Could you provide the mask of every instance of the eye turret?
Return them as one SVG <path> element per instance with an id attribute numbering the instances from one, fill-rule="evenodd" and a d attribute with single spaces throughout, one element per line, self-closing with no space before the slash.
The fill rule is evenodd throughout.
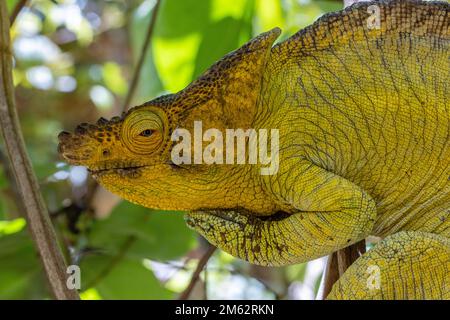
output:
<path id="1" fill-rule="evenodd" d="M 129 150 L 135 153 L 144 155 L 153 153 L 153 152 L 157 151 L 164 141 L 165 127 L 163 119 L 163 114 L 157 110 L 142 108 L 144 109 L 138 109 L 128 114 L 124 121 L 122 129 L 122 138 L 125 145 Z"/>

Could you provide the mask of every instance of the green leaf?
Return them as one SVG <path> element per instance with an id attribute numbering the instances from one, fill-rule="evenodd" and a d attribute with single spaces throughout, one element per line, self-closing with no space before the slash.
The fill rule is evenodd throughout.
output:
<path id="1" fill-rule="evenodd" d="M 241 0 L 237 1 L 217 0 L 200 1 L 194 0 L 177 1 L 173 0 L 167 0 L 162 3 L 155 31 L 153 51 L 156 65 L 161 80 L 167 90 L 173 92 L 181 90 L 215 61 L 236 48 L 251 37 L 252 21 L 254 6 L 254 0 Z"/>
<path id="2" fill-rule="evenodd" d="M 183 255 L 191 249 L 195 247 L 196 239 L 195 234 L 185 225 L 182 213 L 178 212 L 164 212 L 152 211 L 146 208 L 129 203 L 124 201 L 116 207 L 108 218 L 104 220 L 96 222 L 91 231 L 89 237 L 89 242 L 90 246 L 104 250 L 107 254 L 114 255 L 119 253 L 125 241 L 130 237 L 134 237 L 135 239 L 125 255 L 129 258 L 139 259 L 146 258 L 154 260 L 163 260 L 174 259 Z"/>
<path id="3" fill-rule="evenodd" d="M 90 289 L 86 287 L 92 280 L 97 279 L 95 286 L 96 290 L 103 299 L 169 299 L 173 296 L 172 292 L 164 288 L 161 283 L 157 280 L 152 271 L 146 268 L 141 261 L 139 261 L 123 258 L 116 261 L 114 257 L 106 256 L 90 256 L 83 260 L 81 267 L 81 277 L 84 282 L 83 290 Z"/>
<path id="4" fill-rule="evenodd" d="M 283 27 L 285 24 L 285 17 L 283 12 L 282 1 L 276 0 L 257 0 L 256 3 L 256 30 L 258 34 L 267 31 L 276 27 Z"/>
<path id="5" fill-rule="evenodd" d="M 21 218 L 18 218 L 13 220 L 7 221 L 1 221 L 0 219 L 0 236 L 5 235 L 12 234 L 21 231 L 25 227 L 26 223 L 25 219 Z"/>
<path id="6" fill-rule="evenodd" d="M 178 39 L 193 33 L 202 33 L 205 29 L 205 25 L 209 24 L 211 17 L 210 13 L 214 4 L 215 0 L 204 0 L 200 1 L 196 0 L 185 0 L 181 1 L 177 0 L 166 0 L 161 3 L 160 10 L 158 16 L 157 26 L 155 36 L 159 38 L 173 38 Z M 238 7 L 242 0 L 238 0 L 229 5 Z"/>
<path id="7" fill-rule="evenodd" d="M 200 75 L 211 65 L 226 54 L 238 48 L 241 44 L 241 32 L 245 33 L 244 40 L 249 40 L 251 33 L 251 28 L 245 21 L 236 19 L 231 17 L 227 17 L 211 24 L 207 30 L 202 34 L 203 38 L 199 46 L 197 55 L 195 61 L 195 67 L 192 78 L 196 78 Z M 224 34 L 226 36 L 221 37 L 221 42 L 216 41 L 220 34 Z"/>

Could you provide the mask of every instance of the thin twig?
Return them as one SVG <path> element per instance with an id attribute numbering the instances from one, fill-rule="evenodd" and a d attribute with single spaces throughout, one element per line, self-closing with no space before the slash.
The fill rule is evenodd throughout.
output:
<path id="1" fill-rule="evenodd" d="M 11 27 L 14 23 L 18 15 L 22 9 L 27 4 L 28 0 L 19 0 L 15 6 L 11 14 L 10 19 L 10 25 Z"/>
<path id="2" fill-rule="evenodd" d="M 156 0 L 151 17 L 147 31 L 141 51 L 140 55 L 129 89 L 123 105 L 123 111 L 126 111 L 133 97 L 138 84 L 141 72 L 145 59 L 146 54 L 148 49 L 153 32 L 156 23 L 158 11 L 160 6 L 161 0 Z"/>
<path id="3" fill-rule="evenodd" d="M 0 1 L 0 125 L 6 148 L 6 152 L 25 208 L 25 213 L 27 220 L 27 225 L 30 231 L 40 257 L 53 296 L 57 299 L 79 299 L 77 290 L 67 288 L 67 283 L 66 265 L 58 245 L 53 227 L 41 193 L 26 150 L 15 105 L 14 90 L 12 75 L 12 57 L 9 33 L 9 19 L 5 1 Z"/>
<path id="4" fill-rule="evenodd" d="M 200 274 L 211 257 L 217 248 L 212 245 L 209 245 L 208 249 L 206 251 L 199 261 L 195 270 L 192 276 L 189 284 L 185 290 L 180 294 L 178 299 L 180 300 L 184 300 L 188 299 L 197 282 L 199 278 Z"/>
<path id="5" fill-rule="evenodd" d="M 330 255 L 328 259 L 329 259 L 324 276 L 325 278 L 323 296 L 323 300 L 327 297 L 331 290 L 334 284 L 344 273 L 360 256 L 366 252 L 366 243 L 364 239 L 352 245 L 337 251 Z"/>

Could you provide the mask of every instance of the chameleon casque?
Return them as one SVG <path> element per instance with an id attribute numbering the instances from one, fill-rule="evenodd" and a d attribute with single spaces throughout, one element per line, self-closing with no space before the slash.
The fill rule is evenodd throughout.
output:
<path id="1" fill-rule="evenodd" d="M 336 13 L 328 14 L 283 42 L 272 45 L 281 32 L 278 28 L 262 34 L 220 60 L 182 91 L 157 98 L 109 120 L 101 119 L 95 124 L 80 124 L 73 133 L 61 132 L 59 151 L 70 164 L 87 166 L 95 179 L 107 189 L 132 202 L 151 208 L 186 211 L 186 223 L 215 245 L 233 255 L 259 265 L 276 266 L 305 262 L 331 253 L 372 235 L 383 238 L 373 248 L 359 258 L 333 286 L 328 299 L 450 299 L 450 106 L 449 101 L 450 65 L 449 2 L 426 2 L 399 1 L 362 2 Z M 261 175 L 259 164 L 174 164 L 171 160 L 172 134 L 177 127 L 193 131 L 193 122 L 201 120 L 205 128 L 279 129 L 279 169 L 274 175 Z M 379 7 L 379 28 L 371 28 L 367 22 L 371 4 Z M 368 285 L 368 267 L 378 267 L 380 286 Z"/>

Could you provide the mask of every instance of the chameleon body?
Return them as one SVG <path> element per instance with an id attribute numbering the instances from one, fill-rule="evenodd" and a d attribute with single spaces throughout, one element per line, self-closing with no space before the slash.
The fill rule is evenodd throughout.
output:
<path id="1" fill-rule="evenodd" d="M 449 100 L 450 64 L 449 3 L 442 2 L 398 1 L 358 3 L 342 11 L 326 15 L 288 39 L 273 46 L 281 30 L 274 29 L 257 37 L 211 66 L 200 78 L 178 93 L 161 97 L 134 108 L 122 116 L 110 120 L 100 119 L 96 125 L 81 124 L 73 133 L 61 132 L 59 151 L 69 163 L 87 166 L 100 184 L 129 201 L 153 208 L 187 211 L 186 222 L 212 243 L 235 256 L 260 265 L 276 266 L 303 262 L 326 255 L 373 235 L 384 238 L 354 263 L 334 286 L 328 299 L 450 299 L 450 107 Z M 193 131 L 194 121 L 202 120 L 203 128 L 279 129 L 279 169 L 274 175 L 260 175 L 260 165 L 174 164 L 170 153 L 175 144 L 170 137 L 178 127 Z M 378 29 L 368 23 L 372 4 L 379 9 Z"/>

